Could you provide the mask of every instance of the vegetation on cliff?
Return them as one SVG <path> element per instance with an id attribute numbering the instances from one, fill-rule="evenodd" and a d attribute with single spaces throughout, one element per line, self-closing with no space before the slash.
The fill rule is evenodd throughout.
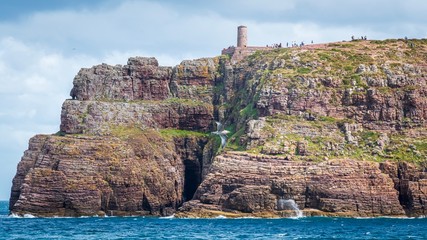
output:
<path id="1" fill-rule="evenodd" d="M 427 135 L 425 127 L 427 98 L 426 86 L 427 68 L 427 40 L 413 40 L 357 41 L 327 44 L 318 48 L 289 48 L 258 52 L 239 63 L 239 72 L 227 73 L 224 81 L 233 81 L 237 90 L 232 97 L 232 103 L 224 103 L 229 121 L 235 133 L 230 140 L 229 149 L 242 150 L 258 153 L 287 156 L 291 159 L 318 161 L 334 158 L 350 158 L 359 160 L 386 161 L 408 161 L 423 166 L 427 165 L 427 154 L 425 146 Z M 258 124 L 247 124 L 251 119 Z M 256 129 L 255 125 L 263 125 Z M 233 80 L 226 78 L 231 75 Z"/>

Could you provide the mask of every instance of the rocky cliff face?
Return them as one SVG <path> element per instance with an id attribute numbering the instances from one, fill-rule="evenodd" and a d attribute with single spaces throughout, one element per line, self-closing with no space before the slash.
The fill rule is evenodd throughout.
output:
<path id="1" fill-rule="evenodd" d="M 213 106 L 202 102 L 194 102 L 191 100 L 182 100 L 168 99 L 163 101 L 147 102 L 115 102 L 93 101 L 66 100 L 63 105 L 60 130 L 65 133 L 70 134 L 94 134 L 103 135 L 110 134 L 112 129 L 116 126 L 130 126 L 144 128 L 172 128 L 185 130 L 202 131 L 206 131 L 211 127 L 213 116 Z"/>
<path id="2" fill-rule="evenodd" d="M 21 214 L 33 214 L 45 216 L 118 215 L 170 215 L 182 204 L 183 200 L 191 198 L 201 180 L 203 148 L 206 143 L 206 137 L 189 134 L 180 136 L 175 136 L 167 132 L 160 132 L 152 130 L 119 129 L 115 136 L 59 136 L 37 135 L 31 139 L 29 147 L 18 166 L 18 170 L 13 182 L 10 206 L 14 213 Z"/>
<path id="3" fill-rule="evenodd" d="M 38 135 L 30 140 L 29 148 L 24 154 L 13 182 L 10 204 L 11 211 L 17 214 L 31 214 L 47 216 L 116 215 L 171 215 L 186 200 L 191 199 L 202 179 L 204 148 L 207 142 L 205 133 L 210 129 L 213 118 L 212 94 L 210 94 L 215 77 L 216 63 L 211 59 L 203 59 L 192 61 L 186 61 L 174 68 L 168 67 L 159 67 L 156 58 L 130 58 L 126 66 L 109 66 L 104 64 L 87 69 L 82 69 L 75 78 L 71 95 L 73 99 L 65 101 L 62 108 L 60 132 L 55 135 Z"/>
<path id="4" fill-rule="evenodd" d="M 280 216 L 288 214 L 290 209 L 284 209 L 280 203 L 284 200 L 293 199 L 300 209 L 304 209 L 305 215 L 327 215 L 331 213 L 344 216 L 365 216 L 404 215 L 404 210 L 399 202 L 398 193 L 391 178 L 382 172 L 378 163 L 349 160 L 330 160 L 316 163 L 303 161 L 290 161 L 283 157 L 274 157 L 259 155 L 243 154 L 239 152 L 229 152 L 216 158 L 207 177 L 196 192 L 195 199 L 184 204 L 183 210 L 191 212 L 187 214 L 209 214 L 207 210 L 226 211 L 235 210 L 245 213 L 257 213 L 268 212 L 272 216 Z"/>
<path id="5" fill-rule="evenodd" d="M 426 88 L 427 68 L 427 43 L 423 40 L 388 40 L 384 41 L 361 41 L 329 44 L 318 48 L 297 48 L 258 52 L 236 63 L 231 63 L 227 56 L 183 62 L 175 67 L 160 67 L 154 58 L 130 58 L 127 65 L 108 66 L 104 64 L 81 70 L 75 78 L 70 100 L 64 102 L 61 115 L 61 130 L 57 135 L 33 137 L 19 165 L 12 189 L 10 208 L 13 213 L 22 214 L 28 213 L 47 216 L 112 215 L 168 215 L 178 211 L 178 216 L 291 216 L 295 210 L 286 206 L 285 202 L 292 201 L 307 215 L 374 216 L 419 216 L 426 215 L 427 187 L 427 94 Z M 225 150 L 219 150 L 219 140 L 207 134 L 214 129 L 214 120 L 222 121 L 230 132 Z"/>
<path id="6" fill-rule="evenodd" d="M 22 214 L 31 213 L 47 216 L 110 215 L 171 214 L 182 202 L 185 184 L 184 173 L 185 167 L 181 157 L 176 153 L 173 141 L 167 141 L 153 131 L 145 131 L 135 135 L 131 135 L 125 139 L 110 137 L 63 137 L 38 135 L 30 140 L 30 146 L 19 165 L 12 192 L 11 205 L 16 213 Z M 196 143 L 189 148 L 201 148 Z"/>

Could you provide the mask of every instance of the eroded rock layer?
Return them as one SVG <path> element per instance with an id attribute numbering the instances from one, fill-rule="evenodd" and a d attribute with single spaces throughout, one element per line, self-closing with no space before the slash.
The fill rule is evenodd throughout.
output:
<path id="1" fill-rule="evenodd" d="M 203 216 L 209 214 L 218 215 L 222 212 L 240 213 L 242 215 L 249 214 L 260 214 L 264 212 L 269 212 L 271 217 L 284 215 L 281 200 L 294 200 L 298 207 L 307 214 L 344 216 L 381 216 L 392 215 L 396 216 L 408 214 L 417 216 L 426 214 L 425 210 L 420 206 L 424 205 L 427 198 L 426 189 L 426 175 L 413 169 L 412 174 L 416 174 L 417 178 L 402 175 L 400 180 L 395 176 L 396 164 L 385 163 L 381 164 L 371 162 L 340 159 L 318 162 L 290 161 L 282 157 L 274 157 L 262 155 L 245 154 L 238 152 L 230 152 L 216 157 L 210 172 L 198 189 L 194 199 L 184 204 L 181 215 L 186 216 Z M 400 204 L 405 200 L 411 205 Z"/>
<path id="2" fill-rule="evenodd" d="M 212 105 L 203 103 L 194 103 L 190 101 L 177 101 L 141 102 L 137 103 L 119 102 L 89 101 L 66 100 L 63 105 L 61 116 L 61 125 L 60 130 L 67 134 L 90 134 L 103 135 L 110 134 L 112 129 L 117 126 L 133 126 L 143 128 L 171 128 L 196 131 L 208 131 L 212 124 L 212 115 L 213 109 Z"/>

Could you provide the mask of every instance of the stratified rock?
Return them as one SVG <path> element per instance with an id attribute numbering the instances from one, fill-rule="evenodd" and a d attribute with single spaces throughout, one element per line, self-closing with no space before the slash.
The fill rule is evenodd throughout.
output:
<path id="1" fill-rule="evenodd" d="M 126 101 L 149 100 L 163 100 L 173 96 L 183 99 L 189 99 L 201 101 L 208 103 L 212 103 L 212 87 L 214 83 L 217 66 L 217 64 L 214 60 L 209 58 L 184 61 L 175 67 L 161 67 L 155 58 L 134 57 L 129 59 L 127 65 L 122 66 L 120 65 L 112 66 L 105 64 L 95 66 L 91 68 L 84 68 L 79 71 L 73 82 L 74 86 L 70 94 L 73 99 L 84 101 L 90 100 L 113 101 L 111 100 Z"/>
<path id="2" fill-rule="evenodd" d="M 135 58 L 130 58 L 127 65 L 123 66 L 120 65 L 112 66 L 106 64 L 98 65 L 88 69 L 84 68 L 79 71 L 73 82 L 74 86 L 70 94 L 73 99 L 82 100 L 123 100 L 127 101 L 138 100 L 162 100 L 169 97 L 169 82 L 172 72 L 172 67 L 159 67 L 156 58 L 145 58 L 137 57 Z"/>
<path id="3" fill-rule="evenodd" d="M 367 216 L 404 215 L 405 213 L 399 201 L 399 192 L 395 189 L 392 179 L 387 175 L 382 173 L 378 163 L 347 160 L 332 160 L 319 163 L 292 161 L 286 160 L 285 158 L 246 154 L 237 152 L 230 152 L 216 157 L 210 172 L 198 189 L 193 200 L 184 204 L 183 209 L 190 215 L 202 209 L 211 209 L 219 211 L 239 211 L 245 213 L 255 213 L 265 211 L 272 212 L 280 216 L 278 205 L 279 199 L 293 199 L 301 210 L 316 209 L 325 212 L 326 215 Z"/>
<path id="4" fill-rule="evenodd" d="M 188 163 L 184 162 L 184 157 L 192 155 L 196 152 L 201 152 L 200 145 L 204 145 L 203 141 L 196 141 L 191 138 L 185 138 L 178 141 L 178 145 L 175 145 L 174 139 L 166 139 L 153 130 L 140 131 L 133 130 L 123 139 L 112 137 L 68 136 L 62 137 L 57 136 L 37 135 L 30 140 L 30 145 L 18 166 L 18 170 L 13 182 L 12 192 L 10 202 L 10 208 L 13 213 L 21 215 L 28 213 L 40 216 L 71 216 L 94 215 L 170 215 L 182 204 L 184 189 L 192 186 L 192 182 L 186 182 L 187 175 L 201 174 L 201 167 L 189 169 Z M 200 154 L 196 154 L 191 161 L 195 163 L 201 161 Z M 183 151 L 182 155 L 176 152 L 177 146 Z M 193 194 L 195 189 L 193 185 L 193 192 L 185 194 Z"/>
<path id="5" fill-rule="evenodd" d="M 381 170 L 392 178 L 395 185 L 395 189 L 399 190 L 399 199 L 406 212 L 407 216 L 426 216 L 427 214 L 426 206 L 427 202 L 427 175 L 426 171 L 421 171 L 412 165 L 404 162 L 398 164 L 387 162 L 381 164 Z"/>
<path id="6" fill-rule="evenodd" d="M 118 102 L 88 101 L 66 100 L 63 105 L 61 116 L 61 125 L 60 130 L 65 133 L 72 134 L 82 134 L 80 133 L 90 134 L 105 135 L 111 133 L 112 128 L 119 126 L 127 126 L 145 128 L 171 128 L 200 131 L 209 131 L 213 120 L 213 109 L 212 105 L 200 102 L 174 100 L 159 102 Z"/>
<path id="7" fill-rule="evenodd" d="M 208 103 L 212 103 L 212 91 L 217 72 L 217 63 L 214 59 L 210 58 L 201 59 L 190 61 L 183 61 L 173 69 L 173 74 L 170 85 L 172 95 L 175 97 L 187 99 L 196 99 Z"/>

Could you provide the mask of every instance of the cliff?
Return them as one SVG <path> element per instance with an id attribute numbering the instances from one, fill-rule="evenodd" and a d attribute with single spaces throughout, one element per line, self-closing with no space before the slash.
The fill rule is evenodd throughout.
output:
<path id="1" fill-rule="evenodd" d="M 169 215 L 177 212 L 177 216 L 291 216 L 296 208 L 284 206 L 283 202 L 291 200 L 307 215 L 346 216 L 426 216 L 427 186 L 427 89 L 427 42 L 423 40 L 387 40 L 334 43 L 315 47 L 278 49 L 267 51 L 259 51 L 236 62 L 226 56 L 186 61 L 174 67 L 161 67 L 154 58 L 130 58 L 126 65 L 111 66 L 104 64 L 81 70 L 75 78 L 70 100 L 65 101 L 62 108 L 60 132 L 54 135 L 39 135 L 32 138 L 28 149 L 24 154 L 13 182 L 10 204 L 11 212 L 18 214 L 28 213 L 45 216 L 116 215 Z M 219 140 L 208 132 L 214 131 L 214 120 L 220 120 L 230 132 L 226 148 L 219 150 Z"/>

